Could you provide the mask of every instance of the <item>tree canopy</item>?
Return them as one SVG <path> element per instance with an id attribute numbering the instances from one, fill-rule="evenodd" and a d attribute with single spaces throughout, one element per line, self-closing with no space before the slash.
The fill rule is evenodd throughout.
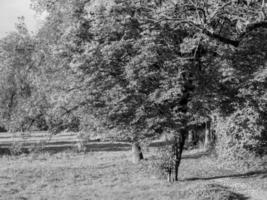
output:
<path id="1" fill-rule="evenodd" d="M 174 137 L 178 165 L 187 134 L 192 125 L 208 120 L 214 111 L 225 117 L 232 117 L 245 108 L 249 108 L 251 114 L 260 115 L 258 122 L 253 125 L 261 124 L 260 133 L 266 132 L 266 86 L 267 76 L 266 69 L 267 25 L 265 1 L 196 0 L 142 0 L 138 1 L 122 0 L 109 1 L 105 0 L 32 0 L 32 7 L 38 12 L 47 12 L 48 16 L 37 34 L 31 37 L 23 23 L 18 24 L 18 31 L 1 40 L 1 85 L 0 104 L 1 114 L 0 123 L 10 130 L 28 130 L 34 125 L 39 129 L 49 129 L 56 132 L 67 129 L 76 131 L 99 127 L 118 130 L 119 136 L 129 138 L 133 141 L 155 138 L 164 133 L 171 133 Z"/>

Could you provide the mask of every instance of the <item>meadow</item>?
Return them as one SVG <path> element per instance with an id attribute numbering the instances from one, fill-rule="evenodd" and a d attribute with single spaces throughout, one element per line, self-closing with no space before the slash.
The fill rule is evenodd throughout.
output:
<path id="1" fill-rule="evenodd" d="M 71 200 L 91 200 L 96 199 L 119 200 L 133 199 L 140 200 L 171 200 L 175 199 L 184 200 L 229 200 L 227 199 L 235 200 L 256 199 L 263 200 L 267 200 L 267 171 L 263 169 L 258 169 L 247 171 L 242 171 L 235 169 L 226 169 L 216 162 L 215 158 L 205 153 L 194 150 L 185 152 L 180 169 L 179 182 L 169 183 L 153 169 L 153 163 L 157 156 L 155 149 L 151 147 L 145 151 L 145 160 L 134 166 L 131 161 L 131 152 L 126 150 L 112 151 L 94 151 L 83 153 L 76 153 L 72 151 L 65 151 L 51 154 L 47 152 L 39 153 L 33 153 L 15 156 L 2 155 L 0 159 L 1 166 L 0 171 L 0 200 L 50 200 L 54 199 Z"/>

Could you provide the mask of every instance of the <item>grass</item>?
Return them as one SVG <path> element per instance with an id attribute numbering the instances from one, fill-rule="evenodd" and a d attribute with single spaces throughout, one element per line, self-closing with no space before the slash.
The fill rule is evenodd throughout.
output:
<path id="1" fill-rule="evenodd" d="M 247 197 L 231 189 L 215 183 L 216 177 L 234 175 L 235 171 L 221 169 L 209 156 L 198 156 L 186 155 L 181 165 L 180 174 L 180 182 L 176 183 L 169 183 L 159 178 L 149 170 L 150 163 L 153 162 L 154 155 L 154 151 L 144 154 L 148 159 L 137 165 L 133 165 L 130 160 L 131 156 L 129 151 L 111 151 L 107 152 L 89 152 L 85 154 L 79 154 L 71 152 L 64 152 L 53 154 L 44 153 L 15 156 L 2 156 L 0 159 L 1 166 L 0 171 L 0 200 L 53 200 L 57 199 L 64 200 L 84 200 L 99 199 L 118 200 L 123 199 L 150 200 L 154 199 L 165 200 L 170 199 L 188 200 L 198 199 L 203 200 L 212 199 L 217 200 L 221 199 L 225 200 L 230 199 L 243 200 Z M 263 178 L 262 173 L 258 176 L 254 175 L 252 182 L 265 182 L 267 178 Z M 249 181 L 250 176 L 246 177 Z M 236 178 L 245 178 L 236 176 Z"/>

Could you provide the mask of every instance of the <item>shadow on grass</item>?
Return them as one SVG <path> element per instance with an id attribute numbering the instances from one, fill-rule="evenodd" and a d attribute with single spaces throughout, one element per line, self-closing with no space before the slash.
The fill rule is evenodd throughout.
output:
<path id="1" fill-rule="evenodd" d="M 227 199 L 236 200 L 249 200 L 250 198 L 244 195 L 239 193 L 231 192 L 229 198 Z"/>
<path id="2" fill-rule="evenodd" d="M 250 198 L 240 193 L 233 192 L 231 189 L 232 188 L 227 187 L 217 184 L 208 184 L 206 187 L 206 189 L 200 193 L 199 197 L 201 198 L 199 199 L 223 199 L 240 200 L 247 200 Z M 214 198 L 211 198 L 212 197 Z"/>
<path id="3" fill-rule="evenodd" d="M 234 174 L 218 176 L 206 177 L 195 177 L 187 178 L 181 181 L 189 181 L 206 180 L 211 180 L 225 178 L 248 178 L 252 177 L 261 176 L 266 177 L 267 175 L 267 170 L 260 170 L 256 171 L 252 171 L 245 173 Z"/>

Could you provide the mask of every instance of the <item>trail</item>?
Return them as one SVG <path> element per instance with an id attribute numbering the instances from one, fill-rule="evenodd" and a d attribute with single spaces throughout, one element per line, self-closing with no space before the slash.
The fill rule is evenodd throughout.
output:
<path id="1" fill-rule="evenodd" d="M 242 194 L 248 198 L 250 200 L 267 200 L 267 191 L 264 191 L 264 190 L 251 187 L 252 186 L 245 183 L 244 184 L 244 180 L 241 180 L 237 178 L 222 178 L 214 180 L 214 182 L 221 185 L 225 187 L 228 187 L 235 192 Z"/>

